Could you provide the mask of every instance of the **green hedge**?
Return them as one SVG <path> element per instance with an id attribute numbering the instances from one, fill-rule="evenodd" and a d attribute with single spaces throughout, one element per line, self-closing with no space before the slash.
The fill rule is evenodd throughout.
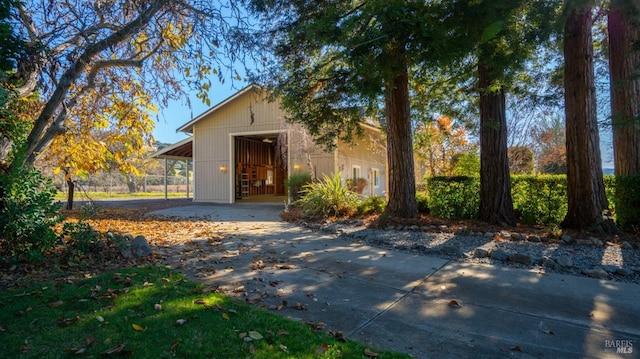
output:
<path id="1" fill-rule="evenodd" d="M 562 221 L 567 211 L 567 186 L 566 175 L 515 175 L 511 176 L 512 196 L 515 210 L 519 217 L 519 222 L 527 224 L 556 224 Z"/>
<path id="2" fill-rule="evenodd" d="M 619 176 L 609 179 L 609 183 L 605 182 L 605 187 L 613 188 L 606 195 L 614 200 L 609 202 L 615 203 L 615 208 L 616 220 L 619 226 L 624 229 L 631 229 L 640 227 L 640 176 L 636 175 L 634 176 Z"/>
<path id="3" fill-rule="evenodd" d="M 461 176 L 448 177 L 442 176 L 426 178 L 427 186 L 428 206 L 431 214 L 442 218 L 465 219 L 472 219 L 477 218 L 479 205 L 479 194 L 480 182 L 479 177 Z"/>
<path id="4" fill-rule="evenodd" d="M 563 220 L 567 210 L 566 192 L 567 188 L 566 175 L 511 175 L 512 194 L 515 210 L 521 223 L 551 225 L 558 224 Z M 479 177 L 472 177 L 461 176 L 457 177 L 432 177 L 426 179 L 428 200 L 430 213 L 438 217 L 454 219 L 474 219 L 478 216 L 480 182 Z M 606 193 L 609 200 L 611 210 L 616 213 L 618 222 L 623 226 L 627 226 L 631 223 L 637 224 L 640 210 L 640 177 L 617 179 L 613 176 L 607 174 L 604 178 Z M 631 199 L 622 207 L 615 201 L 614 194 L 622 182 L 625 187 L 623 198 Z"/>

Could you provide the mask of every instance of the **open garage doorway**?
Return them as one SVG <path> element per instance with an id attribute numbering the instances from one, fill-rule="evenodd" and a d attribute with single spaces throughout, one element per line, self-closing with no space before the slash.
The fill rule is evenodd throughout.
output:
<path id="1" fill-rule="evenodd" d="M 287 137 L 285 132 L 280 133 L 240 134 L 233 136 L 234 149 L 235 197 L 235 202 L 279 202 L 286 201 L 285 179 L 288 172 L 287 167 Z"/>

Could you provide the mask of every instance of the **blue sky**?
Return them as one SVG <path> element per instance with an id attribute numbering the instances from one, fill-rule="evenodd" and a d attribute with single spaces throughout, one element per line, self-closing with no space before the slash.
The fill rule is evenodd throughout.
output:
<path id="1" fill-rule="evenodd" d="M 193 94 L 190 96 L 191 108 L 186 104 L 186 101 L 173 101 L 169 103 L 168 107 L 160 110 L 153 134 L 156 141 L 167 143 L 175 143 L 187 137 L 184 133 L 177 133 L 176 129 L 196 117 L 210 108 Z M 244 82 L 235 81 L 231 83 L 222 84 L 212 79 L 213 84 L 209 95 L 211 102 L 211 106 L 214 106 L 246 86 Z"/>

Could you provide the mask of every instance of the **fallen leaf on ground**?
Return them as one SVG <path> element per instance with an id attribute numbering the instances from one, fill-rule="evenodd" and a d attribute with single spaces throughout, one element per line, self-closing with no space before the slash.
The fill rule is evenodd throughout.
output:
<path id="1" fill-rule="evenodd" d="M 126 344 L 122 343 L 101 353 L 101 355 L 107 355 L 116 354 L 122 352 Z"/>
<path id="2" fill-rule="evenodd" d="M 263 339 L 263 337 L 259 332 L 255 331 L 249 331 L 248 335 L 249 335 L 250 338 L 254 340 L 258 340 Z"/>
<path id="3" fill-rule="evenodd" d="M 288 335 L 290 334 L 287 330 L 281 329 L 279 330 L 278 330 L 277 334 L 282 336 L 283 335 Z"/>
<path id="4" fill-rule="evenodd" d="M 543 333 L 548 334 L 552 334 L 550 335 L 556 334 L 551 330 L 543 330 Z"/>
<path id="5" fill-rule="evenodd" d="M 222 313 L 222 318 L 226 320 L 229 320 L 230 318 L 228 313 Z"/>
<path id="6" fill-rule="evenodd" d="M 367 348 L 365 348 L 364 351 L 364 355 L 369 356 L 367 357 L 372 357 L 374 358 L 379 356 L 379 353 L 374 352 Z"/>
<path id="7" fill-rule="evenodd" d="M 329 329 L 328 334 L 332 336 L 337 340 L 341 342 L 347 342 L 347 341 L 342 331 L 334 332 L 330 330 Z"/>
<path id="8" fill-rule="evenodd" d="M 328 344 L 322 344 L 321 346 L 317 348 L 316 353 L 317 355 L 321 355 L 325 353 L 330 347 Z"/>
<path id="9" fill-rule="evenodd" d="M 457 308 L 462 307 L 460 303 L 456 300 L 452 300 L 450 301 L 449 301 L 448 305 L 451 307 L 455 307 Z"/>
<path id="10" fill-rule="evenodd" d="M 188 321 L 185 319 L 178 319 L 177 321 L 176 319 L 176 324 L 178 325 L 182 325 L 186 323 Z"/>
<path id="11" fill-rule="evenodd" d="M 509 348 L 509 349 L 513 351 L 517 351 L 524 352 L 524 351 L 520 346 L 516 345 L 517 346 L 513 346 Z"/>
<path id="12" fill-rule="evenodd" d="M 134 324 L 131 325 L 134 330 L 137 331 L 143 331 L 146 329 L 144 328 L 143 327 L 139 325 L 134 323 Z"/>
<path id="13" fill-rule="evenodd" d="M 307 305 L 302 304 L 298 302 L 297 302 L 293 304 L 293 308 L 297 310 L 305 310 L 307 309 Z"/>
<path id="14" fill-rule="evenodd" d="M 48 307 L 53 308 L 63 305 L 64 303 L 64 302 L 60 300 L 58 301 L 52 302 L 47 304 Z"/>
<path id="15" fill-rule="evenodd" d="M 287 306 L 288 302 L 285 300 L 283 300 L 280 305 L 277 306 L 276 309 L 277 310 L 279 311 L 280 310 Z"/>
<path id="16" fill-rule="evenodd" d="M 324 328 L 325 327 L 325 323 L 321 322 L 308 322 L 306 323 L 314 329 L 319 330 L 320 330 Z"/>

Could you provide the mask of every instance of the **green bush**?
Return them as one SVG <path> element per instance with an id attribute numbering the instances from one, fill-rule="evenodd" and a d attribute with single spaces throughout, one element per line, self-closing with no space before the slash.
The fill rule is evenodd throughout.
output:
<path id="1" fill-rule="evenodd" d="M 285 186 L 287 187 L 289 195 L 290 195 L 293 202 L 297 201 L 301 197 L 301 193 L 305 185 L 306 185 L 312 182 L 311 174 L 304 172 L 299 172 L 291 175 L 285 181 Z"/>
<path id="2" fill-rule="evenodd" d="M 515 175 L 511 177 L 512 193 L 514 208 L 519 215 L 519 222 L 526 224 L 538 224 L 553 225 L 558 224 L 563 220 L 567 210 L 567 186 L 566 175 Z"/>
<path id="3" fill-rule="evenodd" d="M 30 260 L 41 258 L 44 252 L 52 247 L 57 239 L 53 227 L 63 219 L 59 212 L 60 204 L 54 200 L 56 190 L 51 181 L 34 168 L 23 166 L 0 176 L 0 185 L 3 192 L 2 207 L 0 214 L 0 245 L 3 255 L 10 257 L 26 257 Z"/>
<path id="4" fill-rule="evenodd" d="M 342 181 L 340 173 L 337 173 L 330 177 L 323 175 L 322 181 L 310 183 L 304 186 L 301 198 L 295 203 L 301 206 L 305 214 L 310 215 L 321 215 L 326 217 L 333 216 L 337 217 L 353 215 L 356 211 L 357 205 L 359 201 L 359 196 L 348 188 Z"/>
<path id="5" fill-rule="evenodd" d="M 634 176 L 615 176 L 613 179 L 615 184 L 607 186 L 611 179 L 605 181 L 605 188 L 614 188 L 614 190 L 607 191 L 615 193 L 609 197 L 613 199 L 609 204 L 615 211 L 617 223 L 622 229 L 630 229 L 640 227 L 640 176 L 636 175 Z"/>
<path id="6" fill-rule="evenodd" d="M 386 207 L 387 202 L 383 197 L 377 196 L 371 196 L 366 198 L 360 202 L 357 206 L 357 213 L 360 215 L 379 214 L 383 213 Z"/>
<path id="7" fill-rule="evenodd" d="M 480 186 L 479 177 L 475 176 L 462 176 L 450 177 L 439 176 L 427 178 L 428 196 L 428 208 L 431 214 L 442 218 L 461 219 L 474 219 L 478 217 L 479 199 L 479 190 Z"/>
<path id="8" fill-rule="evenodd" d="M 429 214 L 430 212 L 429 208 L 428 197 L 427 195 L 423 193 L 417 192 L 416 195 L 417 208 L 420 213 Z"/>

